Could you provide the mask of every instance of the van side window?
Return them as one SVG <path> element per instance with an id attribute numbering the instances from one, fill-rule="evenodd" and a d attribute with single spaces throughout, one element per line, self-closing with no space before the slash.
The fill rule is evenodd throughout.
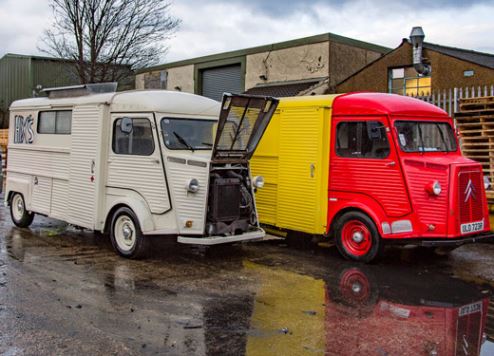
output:
<path id="1" fill-rule="evenodd" d="M 122 124 L 123 118 L 115 120 L 113 129 L 112 146 L 113 152 L 117 154 L 150 156 L 154 151 L 154 143 L 151 125 L 151 123 L 148 119 L 142 118 L 132 118 L 131 120 L 132 124 L 130 128 L 128 127 L 122 131 Z"/>
<path id="2" fill-rule="evenodd" d="M 376 121 L 363 121 L 359 122 L 354 121 L 350 122 L 342 122 L 338 124 L 336 136 L 336 154 L 341 157 L 356 158 L 370 158 L 379 159 L 386 158 L 390 152 L 390 148 L 386 133 L 386 129 L 383 123 Z"/>
<path id="3" fill-rule="evenodd" d="M 72 111 L 66 110 L 61 110 L 57 111 L 43 111 L 39 113 L 38 117 L 38 121 L 37 132 L 40 134 L 71 134 Z"/>

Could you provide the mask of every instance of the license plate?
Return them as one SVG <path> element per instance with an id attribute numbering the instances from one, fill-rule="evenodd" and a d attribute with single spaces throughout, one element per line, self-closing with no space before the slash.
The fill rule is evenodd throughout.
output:
<path id="1" fill-rule="evenodd" d="M 474 303 L 460 307 L 459 312 L 458 312 L 460 317 L 463 316 L 476 313 L 482 311 L 482 302 L 476 302 L 478 303 Z"/>
<path id="2" fill-rule="evenodd" d="M 484 222 L 483 220 L 478 222 L 466 223 L 461 225 L 461 234 L 466 234 L 481 231 L 484 229 Z"/>

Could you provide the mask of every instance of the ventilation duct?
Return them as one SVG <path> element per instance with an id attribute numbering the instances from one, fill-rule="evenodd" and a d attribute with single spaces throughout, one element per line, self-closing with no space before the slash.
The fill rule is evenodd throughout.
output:
<path id="1" fill-rule="evenodd" d="M 410 36 L 410 40 L 412 44 L 413 50 L 413 64 L 415 69 L 419 74 L 424 75 L 429 75 L 431 71 L 430 65 L 426 64 L 423 59 L 422 55 L 423 49 L 423 44 L 425 36 L 422 27 L 413 27 Z"/>

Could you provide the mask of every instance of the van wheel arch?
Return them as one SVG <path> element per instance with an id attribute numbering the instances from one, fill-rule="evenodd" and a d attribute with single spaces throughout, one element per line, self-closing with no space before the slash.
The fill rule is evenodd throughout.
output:
<path id="1" fill-rule="evenodd" d="M 374 222 L 374 223 L 378 229 L 379 232 L 379 229 L 374 218 L 364 210 L 360 208 L 354 207 L 348 207 L 339 211 L 333 218 L 330 224 L 329 235 L 332 238 L 334 238 L 335 230 L 335 228 L 343 215 L 349 212 L 356 212 L 361 213 L 365 215 Z"/>
<path id="2" fill-rule="evenodd" d="M 114 215 L 120 208 L 127 208 L 133 211 L 133 209 L 129 206 L 125 204 L 117 204 L 111 208 L 107 214 L 105 221 L 105 223 L 103 228 L 104 229 L 100 232 L 105 235 L 109 235 L 111 227 L 111 223 Z"/>
<path id="3" fill-rule="evenodd" d="M 377 225 L 371 216 L 361 209 L 349 208 L 344 209 L 336 215 L 331 224 L 331 231 L 333 239 L 340 254 L 347 259 L 360 262 L 368 263 L 377 259 L 382 255 L 384 244 Z"/>

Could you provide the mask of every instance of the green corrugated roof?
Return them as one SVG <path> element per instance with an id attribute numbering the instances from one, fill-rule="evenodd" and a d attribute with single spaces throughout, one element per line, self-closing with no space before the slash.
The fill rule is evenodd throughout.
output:
<path id="1" fill-rule="evenodd" d="M 167 63 L 142 69 L 136 72 L 140 73 L 182 66 L 227 59 L 227 58 L 243 56 L 263 52 L 288 48 L 304 45 L 319 43 L 328 41 L 332 41 L 353 46 L 378 52 L 385 54 L 391 50 L 390 48 L 350 38 L 330 33 L 323 34 L 307 37 L 276 43 L 238 50 L 203 56 L 190 59 Z"/>

